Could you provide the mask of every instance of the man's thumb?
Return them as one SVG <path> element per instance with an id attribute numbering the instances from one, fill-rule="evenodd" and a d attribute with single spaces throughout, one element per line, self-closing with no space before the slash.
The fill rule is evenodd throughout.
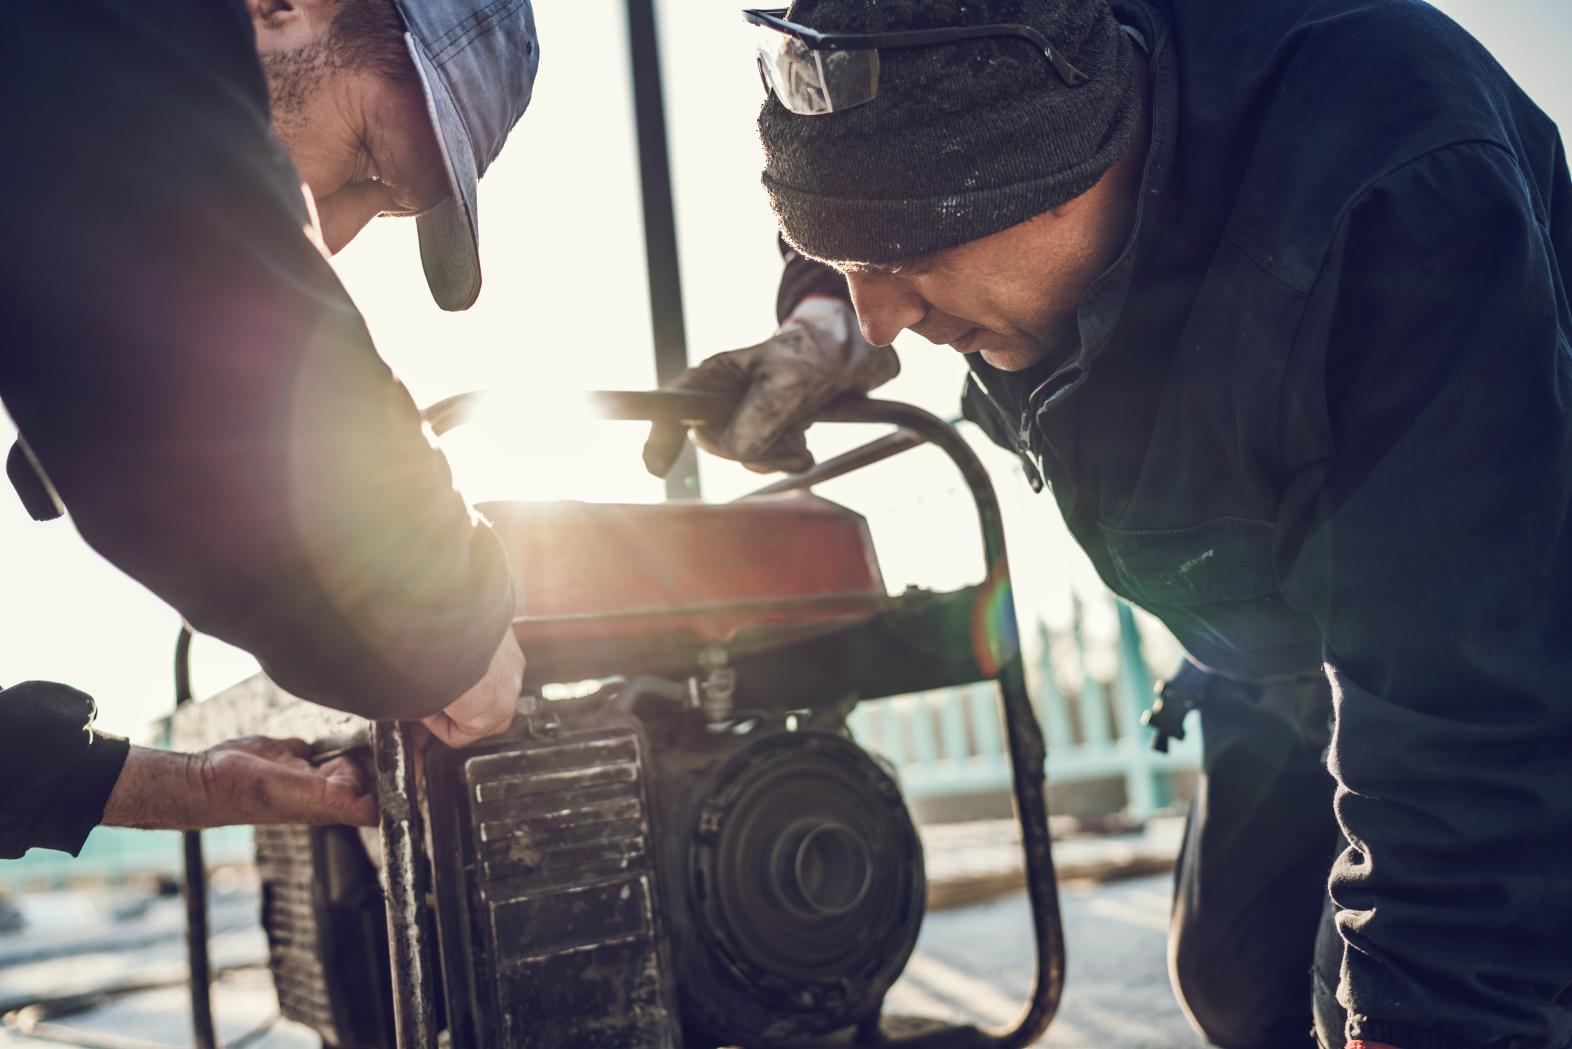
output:
<path id="1" fill-rule="evenodd" d="M 642 457 L 646 470 L 655 477 L 663 478 L 670 472 L 683 450 L 686 440 L 687 428 L 675 423 L 654 423 L 643 449 Z"/>

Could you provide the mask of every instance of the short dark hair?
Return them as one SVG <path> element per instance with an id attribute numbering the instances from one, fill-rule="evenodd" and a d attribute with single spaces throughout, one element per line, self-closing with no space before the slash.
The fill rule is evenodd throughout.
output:
<path id="1" fill-rule="evenodd" d="M 416 69 L 405 43 L 405 25 L 392 0 L 340 0 L 328 37 L 330 61 L 348 68 L 368 70 L 395 83 L 418 84 Z"/>

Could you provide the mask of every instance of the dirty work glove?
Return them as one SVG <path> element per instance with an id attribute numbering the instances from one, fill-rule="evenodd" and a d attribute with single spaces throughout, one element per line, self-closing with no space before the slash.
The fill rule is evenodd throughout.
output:
<path id="1" fill-rule="evenodd" d="M 695 444 L 714 454 L 739 461 L 756 472 L 800 472 L 814 463 L 805 439 L 805 427 L 826 403 L 845 393 L 866 393 L 899 374 L 899 361 L 891 347 L 874 347 L 863 338 L 851 306 L 839 299 L 816 295 L 802 301 L 772 337 L 756 345 L 715 355 L 680 375 L 667 388 L 740 397 L 736 411 L 722 428 L 702 427 L 693 432 Z M 683 448 L 683 427 L 671 424 L 655 424 L 642 452 L 647 470 L 658 477 L 666 475 Z"/>

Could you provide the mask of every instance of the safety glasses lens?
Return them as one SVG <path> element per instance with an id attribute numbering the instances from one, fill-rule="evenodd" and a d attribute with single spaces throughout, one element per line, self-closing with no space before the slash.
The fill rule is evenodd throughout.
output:
<path id="1" fill-rule="evenodd" d="M 767 88 L 791 113 L 808 116 L 825 115 L 869 102 L 877 95 L 878 53 L 874 50 L 844 50 L 818 51 L 807 48 L 797 37 L 781 35 L 775 43 L 758 49 L 758 64 Z"/>

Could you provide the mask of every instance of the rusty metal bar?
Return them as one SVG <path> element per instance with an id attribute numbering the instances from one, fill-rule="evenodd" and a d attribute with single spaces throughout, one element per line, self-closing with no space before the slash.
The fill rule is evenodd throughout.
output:
<path id="1" fill-rule="evenodd" d="M 902 428 L 818 464 L 801 473 L 792 475 L 755 490 L 741 497 L 737 501 L 763 496 L 807 489 L 819 484 L 892 457 L 900 453 L 928 443 L 927 439 L 908 429 Z"/>
<path id="2" fill-rule="evenodd" d="M 186 917 L 186 938 L 189 978 L 189 991 L 195 1049 L 219 1049 L 211 1001 L 212 978 L 209 947 L 210 934 L 207 903 L 207 881 L 201 831 L 182 831 L 183 889 Z M 190 655 L 193 633 L 189 625 L 182 623 L 177 639 L 174 658 L 175 703 L 177 710 L 191 702 Z"/>
<path id="3" fill-rule="evenodd" d="M 583 394 L 591 418 L 606 420 L 672 422 L 688 426 L 720 424 L 728 418 L 735 406 L 734 401 L 722 395 L 677 391 L 656 390 L 652 391 L 590 391 Z M 422 411 L 422 417 L 439 436 L 472 419 L 487 397 L 481 391 L 470 391 L 436 402 Z"/>
<path id="4" fill-rule="evenodd" d="M 910 431 L 943 450 L 957 466 L 975 501 L 982 533 L 987 572 L 983 586 L 1001 588 L 992 605 L 994 650 L 1013 773 L 1013 789 L 1022 836 L 1028 895 L 1031 903 L 1036 959 L 1033 989 L 1022 1016 L 1013 1027 L 983 1036 L 997 1049 L 1019 1049 L 1032 1043 L 1047 1029 L 1060 1004 L 1066 963 L 1062 923 L 1047 817 L 1045 760 L 1046 750 L 1025 683 L 1000 507 L 983 464 L 954 426 L 919 408 L 901 403 L 855 398 L 836 402 L 818 415 L 818 421 L 887 423 Z"/>
<path id="5" fill-rule="evenodd" d="M 396 722 L 375 722 L 371 732 L 377 779 L 393 995 L 396 1049 L 437 1049 L 434 1002 L 435 941 L 430 912 L 426 905 L 429 871 L 421 851 L 426 838 L 417 798 L 414 749 L 408 725 Z"/>
<path id="6" fill-rule="evenodd" d="M 660 57 L 659 34 L 654 0 L 626 0 L 627 30 L 644 225 L 646 260 L 656 381 L 662 387 L 673 381 L 688 365 L 686 335 Z M 665 479 L 668 500 L 696 500 L 700 495 L 696 456 L 691 446 L 686 446 Z"/>

